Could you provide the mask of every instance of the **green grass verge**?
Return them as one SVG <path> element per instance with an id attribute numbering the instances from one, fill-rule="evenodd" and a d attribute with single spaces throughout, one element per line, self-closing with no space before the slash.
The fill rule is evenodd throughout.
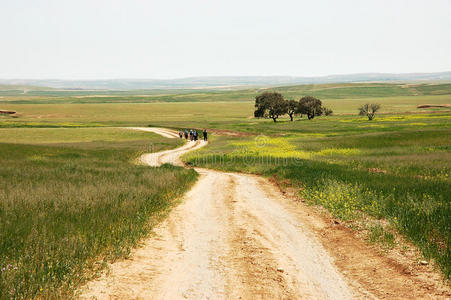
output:
<path id="1" fill-rule="evenodd" d="M 131 132 L 103 128 L 95 129 L 16 129 L 2 132 L 3 137 L 8 136 L 8 143 L 0 143 L 0 243 L 0 299 L 45 298 L 70 298 L 76 288 L 103 267 L 104 263 L 127 255 L 132 247 L 148 234 L 155 222 L 165 214 L 175 201 L 196 179 L 197 175 L 194 171 L 168 165 L 158 168 L 135 165 L 135 160 L 140 153 L 151 150 L 158 151 L 179 145 L 179 140 L 168 140 L 149 133 Z M 23 145 L 27 142 L 46 145 Z M 104 134 L 105 140 L 97 140 Z M 116 133 L 116 141 L 111 140 Z"/>

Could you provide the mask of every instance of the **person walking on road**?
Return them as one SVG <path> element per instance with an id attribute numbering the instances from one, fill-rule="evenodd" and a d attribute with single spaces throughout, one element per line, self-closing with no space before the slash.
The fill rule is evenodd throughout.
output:
<path id="1" fill-rule="evenodd" d="M 207 141 L 207 131 L 205 128 L 203 131 L 203 137 L 204 141 Z"/>
<path id="2" fill-rule="evenodd" d="M 191 141 L 193 141 L 193 130 L 191 129 L 189 134 L 190 140 Z"/>
<path id="3" fill-rule="evenodd" d="M 181 129 L 179 132 L 179 138 L 182 139 L 183 137 L 183 133 Z"/>
<path id="4" fill-rule="evenodd" d="M 185 128 L 184 135 L 185 139 L 188 139 L 188 132 Z"/>
<path id="5" fill-rule="evenodd" d="M 198 137 L 198 133 L 197 130 L 194 130 L 193 134 L 194 136 L 194 141 L 197 141 Z"/>

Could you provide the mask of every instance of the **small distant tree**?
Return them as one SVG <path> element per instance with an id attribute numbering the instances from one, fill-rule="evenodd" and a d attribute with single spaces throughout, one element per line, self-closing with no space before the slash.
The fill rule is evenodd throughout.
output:
<path id="1" fill-rule="evenodd" d="M 359 115 L 364 116 L 366 115 L 371 122 L 375 116 L 376 112 L 380 109 L 381 105 L 379 104 L 371 104 L 367 103 L 359 107 Z"/>
<path id="2" fill-rule="evenodd" d="M 325 116 L 329 116 L 333 114 L 333 111 L 330 109 L 326 107 L 323 107 L 323 113 Z"/>
<path id="3" fill-rule="evenodd" d="M 316 116 L 321 116 L 323 113 L 322 103 L 321 100 L 311 96 L 305 96 L 300 99 L 298 104 L 297 113 L 308 115 L 307 116 L 309 120 L 313 119 Z"/>
<path id="4" fill-rule="evenodd" d="M 275 123 L 280 116 L 286 114 L 288 111 L 288 106 L 287 102 L 280 93 L 274 92 L 265 92 L 257 96 L 256 95 L 254 116 L 258 118 L 264 117 L 273 119 Z"/>
<path id="5" fill-rule="evenodd" d="M 297 113 L 299 102 L 294 100 L 288 100 L 287 103 L 287 113 L 289 116 L 291 121 L 293 121 L 293 118 Z"/>

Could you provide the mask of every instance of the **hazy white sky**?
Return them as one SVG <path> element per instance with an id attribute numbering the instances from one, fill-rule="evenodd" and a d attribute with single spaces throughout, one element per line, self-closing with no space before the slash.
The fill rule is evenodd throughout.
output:
<path id="1" fill-rule="evenodd" d="M 0 78 L 52 78 L 75 79 L 116 78 L 170 78 L 192 76 L 231 75 L 292 75 L 307 76 L 367 72 L 427 72 L 451 70 L 451 0 L 445 0 L 292 0 L 267 1 L 263 0 L 78 0 L 0 0 Z"/>

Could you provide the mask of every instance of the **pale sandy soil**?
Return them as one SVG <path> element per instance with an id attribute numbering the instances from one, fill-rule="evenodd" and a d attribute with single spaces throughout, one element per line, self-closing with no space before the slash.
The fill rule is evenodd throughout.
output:
<path id="1" fill-rule="evenodd" d="M 130 258 L 110 265 L 110 271 L 83 287 L 81 297 L 87 299 L 306 299 L 437 298 L 446 298 L 446 291 L 438 289 L 437 278 L 429 282 L 427 274 L 416 278 L 399 269 L 395 263 L 377 253 L 345 229 L 333 225 L 306 206 L 283 193 L 269 181 L 257 176 L 200 169 L 195 169 L 201 174 L 198 182 L 184 197 L 182 203 L 172 210 L 168 218 L 155 228 L 154 234 L 132 253 Z M 181 165 L 180 155 L 206 145 L 203 141 L 188 143 L 177 149 L 142 156 L 141 161 L 153 166 L 169 163 Z M 143 128 L 168 137 L 178 138 L 177 133 L 166 129 L 156 128 Z M 375 266 L 382 271 L 376 273 Z"/>
<path id="2" fill-rule="evenodd" d="M 164 137 L 169 138 L 179 138 L 178 133 L 172 130 L 164 128 L 148 127 L 125 127 L 128 129 L 143 131 L 156 133 Z"/>

